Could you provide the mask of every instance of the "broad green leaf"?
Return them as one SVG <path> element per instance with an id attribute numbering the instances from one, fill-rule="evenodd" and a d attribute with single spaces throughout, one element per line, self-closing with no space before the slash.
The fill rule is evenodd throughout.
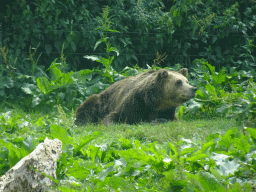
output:
<path id="1" fill-rule="evenodd" d="M 128 149 L 133 148 L 133 145 L 129 139 L 120 138 L 119 141 L 120 143 L 121 141 L 121 145 L 122 149 Z"/>
<path id="2" fill-rule="evenodd" d="M 18 161 L 22 159 L 22 156 L 20 152 L 20 149 L 17 148 L 12 146 L 13 147 L 10 147 L 8 148 L 9 152 L 8 159 L 10 166 L 11 167 L 12 167 L 18 163 Z"/>
<path id="3" fill-rule="evenodd" d="M 82 80 L 85 81 L 87 80 L 90 81 L 92 80 L 93 72 L 94 71 L 89 69 L 85 69 L 83 70 L 79 70 L 81 71 L 74 72 L 72 76 L 76 79 Z"/>
<path id="4" fill-rule="evenodd" d="M 101 58 L 101 60 L 98 60 L 96 61 L 101 63 L 108 69 L 112 62 L 114 58 L 114 56 L 108 58 L 107 59 L 105 58 Z"/>
<path id="5" fill-rule="evenodd" d="M 177 114 L 178 117 L 182 117 L 184 115 L 186 107 L 185 109 L 185 106 L 181 106 Z"/>
<path id="6" fill-rule="evenodd" d="M 72 176 L 78 179 L 82 179 L 83 180 L 87 179 L 88 176 L 90 172 L 90 168 L 91 169 L 93 170 L 95 167 L 95 163 L 87 161 L 85 161 L 81 159 L 78 160 L 73 162 L 75 163 L 71 166 L 67 167 L 67 174 L 68 176 Z"/>
<path id="7" fill-rule="evenodd" d="M 228 176 L 230 174 L 234 174 L 235 171 L 238 171 L 238 169 L 240 166 L 240 164 L 233 160 L 231 161 L 225 160 L 227 161 L 221 161 L 219 164 L 217 169 L 218 171 L 221 175 L 225 175 Z"/>
<path id="8" fill-rule="evenodd" d="M 51 91 L 50 86 L 50 84 L 47 78 L 45 77 L 38 77 L 37 80 L 37 85 L 40 90 L 44 93 L 46 94 L 47 93 Z"/>
<path id="9" fill-rule="evenodd" d="M 195 155 L 191 157 L 186 159 L 187 161 L 196 162 L 201 159 L 205 159 L 208 158 L 208 155 L 204 154 L 193 154 Z M 193 152 L 192 150 L 191 152 Z"/>
<path id="10" fill-rule="evenodd" d="M 199 175 L 198 179 L 205 192 L 212 191 L 217 192 L 221 192 L 225 191 L 225 190 L 224 186 L 223 188 L 221 182 L 216 179 L 213 175 L 207 172 L 200 172 Z"/>
<path id="11" fill-rule="evenodd" d="M 108 186 L 112 188 L 112 191 L 120 191 L 121 188 L 122 190 L 123 191 L 136 191 L 136 187 L 131 183 L 133 182 L 130 182 L 127 180 L 125 178 L 112 176 L 113 177 L 106 177 L 104 182 L 104 186 Z"/>
<path id="12" fill-rule="evenodd" d="M 239 151 L 240 149 L 239 154 L 243 155 L 244 155 L 250 152 L 251 147 L 250 143 L 243 138 L 235 138 L 234 141 L 234 145 Z M 242 153 L 243 151 L 243 154 Z"/>
<path id="13" fill-rule="evenodd" d="M 55 81 L 62 77 L 62 73 L 61 70 L 56 67 L 56 65 L 53 67 L 51 67 L 49 68 L 51 76 L 51 80 L 54 81 Z"/>
<path id="14" fill-rule="evenodd" d="M 73 138 L 68 135 L 67 131 L 63 128 L 61 126 L 52 124 L 50 128 L 51 136 L 54 138 L 58 138 L 61 142 L 62 140 L 63 145 L 63 149 L 67 143 L 68 144 L 69 144 L 73 142 Z"/>
<path id="15" fill-rule="evenodd" d="M 226 81 L 226 76 L 225 71 L 221 70 L 219 74 L 217 75 L 212 75 L 213 79 L 215 82 L 215 83 L 220 84 Z"/>
<path id="16" fill-rule="evenodd" d="M 209 62 L 204 62 L 203 64 L 207 65 L 212 75 L 215 75 L 215 67 L 209 64 L 207 63 Z"/>
<path id="17" fill-rule="evenodd" d="M 232 178 L 230 178 L 230 183 L 234 184 L 232 185 L 230 185 L 229 188 L 228 192 L 250 192 L 254 191 L 254 184 L 248 183 L 243 183 L 245 182 L 240 179 L 235 177 Z"/>
<path id="18" fill-rule="evenodd" d="M 183 155 L 195 153 L 197 149 L 192 147 L 188 147 L 182 146 L 186 148 L 182 149 L 181 153 L 182 157 Z M 191 145 L 186 145 L 189 146 Z"/>
<path id="19" fill-rule="evenodd" d="M 95 146 L 93 145 L 89 145 L 86 150 L 85 148 L 83 153 L 87 152 L 86 153 L 88 156 L 89 157 L 92 159 L 90 160 L 96 163 L 100 162 L 99 161 L 99 157 L 98 154 L 100 151 L 100 147 Z"/>
<path id="20" fill-rule="evenodd" d="M 217 96 L 215 89 L 215 87 L 210 84 L 207 84 L 205 87 L 208 92 L 212 95 Z"/>
<path id="21" fill-rule="evenodd" d="M 79 145 L 75 145 L 74 149 L 76 154 L 82 147 L 83 147 L 91 141 L 97 138 L 101 135 L 101 132 L 96 132 L 92 135 L 89 135 L 84 137 L 80 139 Z"/>
<path id="22" fill-rule="evenodd" d="M 68 73 L 62 73 L 61 82 L 61 86 L 64 86 L 70 83 L 74 83 L 74 81 L 72 77 L 72 76 L 74 72 L 72 71 Z"/>
<path id="23" fill-rule="evenodd" d="M 202 152 L 205 153 L 207 152 L 205 151 L 211 147 L 211 146 L 216 145 L 216 142 L 210 141 L 204 144 L 203 145 L 201 149 Z"/>
<path id="24" fill-rule="evenodd" d="M 16 147 L 15 145 L 9 142 L 5 142 L 4 140 L 0 139 L 0 144 L 4 146 L 8 149 L 8 159 L 10 166 L 11 167 L 12 167 L 17 164 L 19 160 L 20 160 L 24 157 L 29 154 L 29 152 L 21 148 Z"/>
<path id="25" fill-rule="evenodd" d="M 108 166 L 110 167 L 106 167 L 108 168 L 104 170 L 99 174 L 98 179 L 102 180 L 103 181 L 104 181 L 106 176 L 110 173 L 115 171 L 115 168 L 111 166 Z"/>
<path id="26" fill-rule="evenodd" d="M 218 154 L 214 152 L 212 156 L 211 157 L 215 162 L 217 166 L 217 171 L 218 169 L 219 174 L 228 176 L 230 174 L 234 174 L 235 170 L 236 172 L 240 166 L 241 165 L 234 160 L 230 160 L 232 161 L 228 160 L 230 159 L 230 156 L 222 154 Z"/>
<path id="27" fill-rule="evenodd" d="M 127 166 L 127 162 L 125 161 L 124 157 L 121 158 L 117 160 L 114 160 L 115 164 L 114 165 L 115 169 L 118 165 L 119 168 L 119 166 L 126 167 Z"/>
<path id="28" fill-rule="evenodd" d="M 47 117 L 44 116 L 40 118 L 39 118 L 35 124 L 38 126 L 44 126 L 45 124 L 45 120 L 43 120 Z"/>
<path id="29" fill-rule="evenodd" d="M 246 129 L 250 134 L 250 136 L 254 139 L 256 139 L 256 129 L 252 128 L 246 128 Z"/>
<path id="30" fill-rule="evenodd" d="M 228 130 L 218 143 L 219 146 L 223 146 L 224 147 L 228 150 L 230 146 L 234 143 L 233 139 L 236 132 L 232 129 Z"/>
<path id="31" fill-rule="evenodd" d="M 35 138 L 31 135 L 27 137 L 26 138 L 23 142 L 23 144 L 25 148 L 28 152 L 31 152 L 36 146 Z"/>
<path id="32" fill-rule="evenodd" d="M 62 192 L 77 192 L 77 190 L 75 189 L 71 189 L 70 187 L 60 186 L 57 188 Z M 70 181 L 70 183 L 71 183 L 71 182 Z"/>
<path id="33" fill-rule="evenodd" d="M 196 96 L 200 96 L 198 97 L 203 98 L 205 97 L 205 95 L 201 90 L 197 90 L 196 92 Z"/>
<path id="34" fill-rule="evenodd" d="M 95 93 L 97 93 L 101 90 L 103 90 L 110 85 L 106 84 L 104 84 L 100 82 L 99 82 L 97 83 L 96 83 L 89 87 L 87 87 L 86 92 L 87 95 L 91 95 Z"/>
<path id="35" fill-rule="evenodd" d="M 172 157 L 174 156 L 175 158 L 178 154 L 177 149 L 176 148 L 173 144 L 169 142 L 168 144 L 168 148 L 170 148 L 169 156 Z"/>

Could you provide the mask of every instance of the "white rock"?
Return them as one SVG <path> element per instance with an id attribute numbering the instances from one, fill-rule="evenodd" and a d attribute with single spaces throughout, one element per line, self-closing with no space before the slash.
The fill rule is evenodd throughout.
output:
<path id="1" fill-rule="evenodd" d="M 43 192 L 54 183 L 52 180 L 42 175 L 41 173 L 44 173 L 56 179 L 56 175 L 57 161 L 61 153 L 62 146 L 62 142 L 57 139 L 51 140 L 46 137 L 44 143 L 40 143 L 34 151 L 27 156 L 22 159 L 4 175 L 0 179 L 0 192 Z M 35 171 L 30 168 L 31 166 L 35 169 L 40 172 Z"/>

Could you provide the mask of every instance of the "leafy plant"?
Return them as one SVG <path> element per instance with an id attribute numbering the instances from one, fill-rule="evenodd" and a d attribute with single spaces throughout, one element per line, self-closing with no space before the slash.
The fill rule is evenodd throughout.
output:
<path id="1" fill-rule="evenodd" d="M 211 113 L 212 115 L 216 115 L 229 117 L 232 116 L 237 118 L 241 121 L 248 120 L 248 123 L 255 121 L 256 113 L 255 97 L 251 96 L 256 93 L 256 83 L 252 80 L 255 75 L 255 70 L 248 73 L 244 71 L 237 71 L 237 68 L 233 67 L 229 71 L 225 68 L 223 68 L 218 72 L 215 71 L 215 67 L 211 65 L 206 61 L 202 60 L 197 60 L 194 62 L 198 62 L 198 68 L 194 70 L 196 71 L 191 73 L 191 76 L 197 79 L 196 83 L 198 88 L 196 97 L 195 101 L 191 101 L 189 105 L 188 110 L 195 112 L 194 110 L 201 110 L 201 112 Z M 184 108 L 181 109 L 184 111 Z"/>
<path id="2" fill-rule="evenodd" d="M 97 62 L 102 63 L 105 68 L 105 71 L 103 75 L 104 76 L 109 79 L 109 83 L 112 83 L 113 81 L 113 75 L 115 72 L 112 67 L 111 65 L 114 59 L 114 56 L 110 56 L 110 52 L 116 52 L 117 56 L 119 55 L 119 52 L 117 48 L 113 47 L 111 47 L 111 45 L 109 41 L 109 36 L 108 38 L 106 32 L 117 32 L 119 31 L 110 29 L 111 22 L 110 19 L 111 17 L 107 16 L 109 15 L 109 8 L 108 6 L 105 8 L 103 8 L 103 13 L 101 14 L 102 16 L 100 19 L 101 26 L 96 29 L 96 30 L 100 30 L 102 32 L 101 35 L 102 38 L 97 41 L 94 47 L 94 52 L 98 46 L 102 43 L 105 43 L 106 46 L 107 58 L 95 56 L 84 56 L 84 58 L 90 59 Z"/>
<path id="3" fill-rule="evenodd" d="M 127 139 L 120 138 L 118 143 L 114 142 L 97 145 L 92 145 L 88 144 L 81 148 L 79 155 L 84 158 L 74 159 L 68 164 L 67 160 L 69 155 L 64 153 L 60 160 L 59 169 L 68 168 L 66 173 L 69 178 L 76 178 L 76 182 L 80 183 L 74 188 L 78 189 L 83 185 L 80 181 L 87 179 L 86 190 L 93 189 L 100 189 L 113 190 L 117 189 L 138 190 L 149 190 L 166 191 L 170 190 L 181 191 L 189 191 L 193 190 L 204 191 L 222 191 L 224 190 L 233 191 L 234 186 L 249 192 L 252 188 L 249 177 L 240 183 L 234 181 L 234 178 L 239 179 L 242 172 L 247 171 L 246 167 L 242 168 L 244 159 L 249 152 L 255 148 L 254 144 L 250 139 L 251 135 L 245 136 L 234 129 L 232 129 L 223 136 L 219 134 L 214 134 L 209 136 L 206 143 L 202 143 L 198 140 L 181 139 L 179 143 L 175 144 L 167 143 L 163 145 L 156 143 L 142 144 L 137 140 L 133 142 Z M 248 132 L 252 133 L 254 129 L 248 128 Z M 246 144 L 246 148 L 242 147 Z M 239 150 L 243 150 L 242 154 Z M 59 171 L 64 173 L 65 171 Z"/>

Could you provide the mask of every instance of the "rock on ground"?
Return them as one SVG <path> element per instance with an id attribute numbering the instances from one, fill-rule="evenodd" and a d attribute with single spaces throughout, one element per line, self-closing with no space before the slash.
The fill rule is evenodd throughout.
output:
<path id="1" fill-rule="evenodd" d="M 22 159 L 4 175 L 0 179 L 0 192 L 42 192 L 55 183 L 50 179 L 42 175 L 41 172 L 56 179 L 56 175 L 57 161 L 61 153 L 62 146 L 62 142 L 57 139 L 51 140 L 46 137 L 44 143 L 40 143 L 34 151 L 27 156 Z M 40 172 L 35 171 L 30 168 L 31 166 L 35 169 Z"/>

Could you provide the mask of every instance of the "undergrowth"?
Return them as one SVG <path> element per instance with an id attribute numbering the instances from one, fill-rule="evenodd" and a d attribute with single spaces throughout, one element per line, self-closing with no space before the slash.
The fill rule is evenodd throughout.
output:
<path id="1" fill-rule="evenodd" d="M 237 189 L 244 191 L 252 191 L 254 186 L 255 169 L 253 164 L 255 157 L 255 130 L 251 128 L 244 129 L 233 119 L 218 118 L 209 120 L 199 120 L 189 119 L 159 124 L 142 123 L 137 125 L 128 125 L 124 124 L 107 126 L 89 124 L 83 127 L 73 126 L 73 113 L 67 115 L 59 105 L 58 111 L 49 116 L 38 113 L 28 114 L 21 111 L 17 113 L 9 112 L 0 114 L 0 130 L 1 134 L 0 143 L 0 174 L 2 175 L 13 166 L 22 158 L 30 153 L 41 142 L 47 137 L 51 139 L 57 138 L 63 142 L 62 154 L 58 161 L 57 172 L 57 180 L 53 190 L 60 191 L 104 191 L 108 190 L 113 191 L 204 191 L 233 191 Z"/>

